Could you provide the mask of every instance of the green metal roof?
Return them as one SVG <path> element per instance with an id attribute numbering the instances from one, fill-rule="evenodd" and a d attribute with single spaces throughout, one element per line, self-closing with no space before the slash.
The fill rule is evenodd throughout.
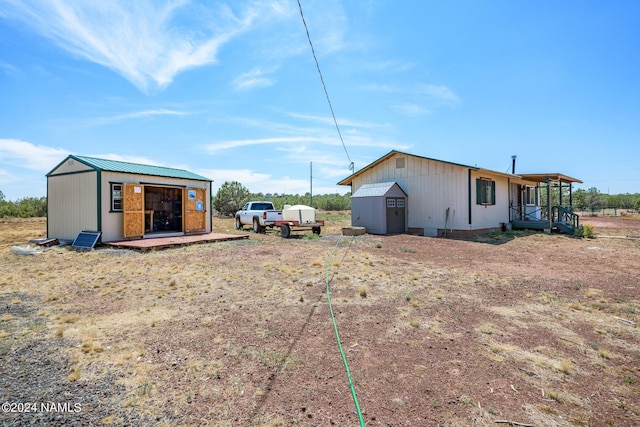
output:
<path id="1" fill-rule="evenodd" d="M 90 157 L 71 155 L 67 158 L 71 158 L 97 170 L 156 176 L 205 181 L 213 181 L 205 177 L 185 170 L 173 168 L 149 165 Z"/>

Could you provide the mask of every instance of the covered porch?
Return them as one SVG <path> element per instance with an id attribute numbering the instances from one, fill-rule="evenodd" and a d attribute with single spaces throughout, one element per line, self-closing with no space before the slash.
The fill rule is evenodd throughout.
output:
<path id="1" fill-rule="evenodd" d="M 512 229 L 530 229 L 549 230 L 572 234 L 580 227 L 578 215 L 573 212 L 572 203 L 572 183 L 582 183 L 581 180 L 558 173 L 549 173 L 547 174 L 519 174 L 520 180 L 515 180 L 510 189 L 510 221 Z"/>

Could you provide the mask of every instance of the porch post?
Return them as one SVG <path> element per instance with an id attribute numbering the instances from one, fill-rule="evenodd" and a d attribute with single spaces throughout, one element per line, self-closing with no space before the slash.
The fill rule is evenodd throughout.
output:
<path id="1" fill-rule="evenodd" d="M 508 178 L 508 191 L 509 205 L 509 222 L 513 221 L 512 220 L 513 201 L 512 186 L 510 180 L 510 178 Z"/>
<path id="2" fill-rule="evenodd" d="M 547 206 L 548 212 L 549 228 L 551 231 L 552 227 L 552 221 L 553 223 L 552 214 L 551 203 L 550 187 L 550 183 L 549 176 L 546 176 L 547 197 Z"/>
<path id="3" fill-rule="evenodd" d="M 572 196 L 572 183 L 570 183 L 569 190 L 569 204 L 571 208 L 572 212 L 573 211 Z"/>

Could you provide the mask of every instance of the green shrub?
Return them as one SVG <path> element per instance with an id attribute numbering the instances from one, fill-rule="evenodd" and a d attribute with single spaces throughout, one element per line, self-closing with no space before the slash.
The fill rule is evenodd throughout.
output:
<path id="1" fill-rule="evenodd" d="M 590 239 L 595 237 L 593 226 L 589 224 L 584 224 L 575 229 L 574 233 L 574 237 L 581 238 L 585 237 Z"/>

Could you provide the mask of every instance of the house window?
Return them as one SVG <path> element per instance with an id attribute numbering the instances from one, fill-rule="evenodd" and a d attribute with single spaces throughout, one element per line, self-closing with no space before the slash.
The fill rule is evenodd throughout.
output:
<path id="1" fill-rule="evenodd" d="M 122 193 L 122 187 L 123 187 L 121 183 L 111 183 L 111 211 L 122 211 L 123 204 Z"/>
<path id="2" fill-rule="evenodd" d="M 495 196 L 495 181 L 489 179 L 481 178 L 476 179 L 477 199 L 477 204 L 488 205 L 495 205 L 496 201 Z"/>
<path id="3" fill-rule="evenodd" d="M 534 187 L 526 187 L 525 197 L 526 199 L 526 204 L 531 205 L 537 205 L 537 195 L 536 188 Z"/>
<path id="4" fill-rule="evenodd" d="M 397 158 L 396 159 L 396 169 L 400 169 L 405 168 L 405 158 L 403 157 L 399 157 Z"/>

